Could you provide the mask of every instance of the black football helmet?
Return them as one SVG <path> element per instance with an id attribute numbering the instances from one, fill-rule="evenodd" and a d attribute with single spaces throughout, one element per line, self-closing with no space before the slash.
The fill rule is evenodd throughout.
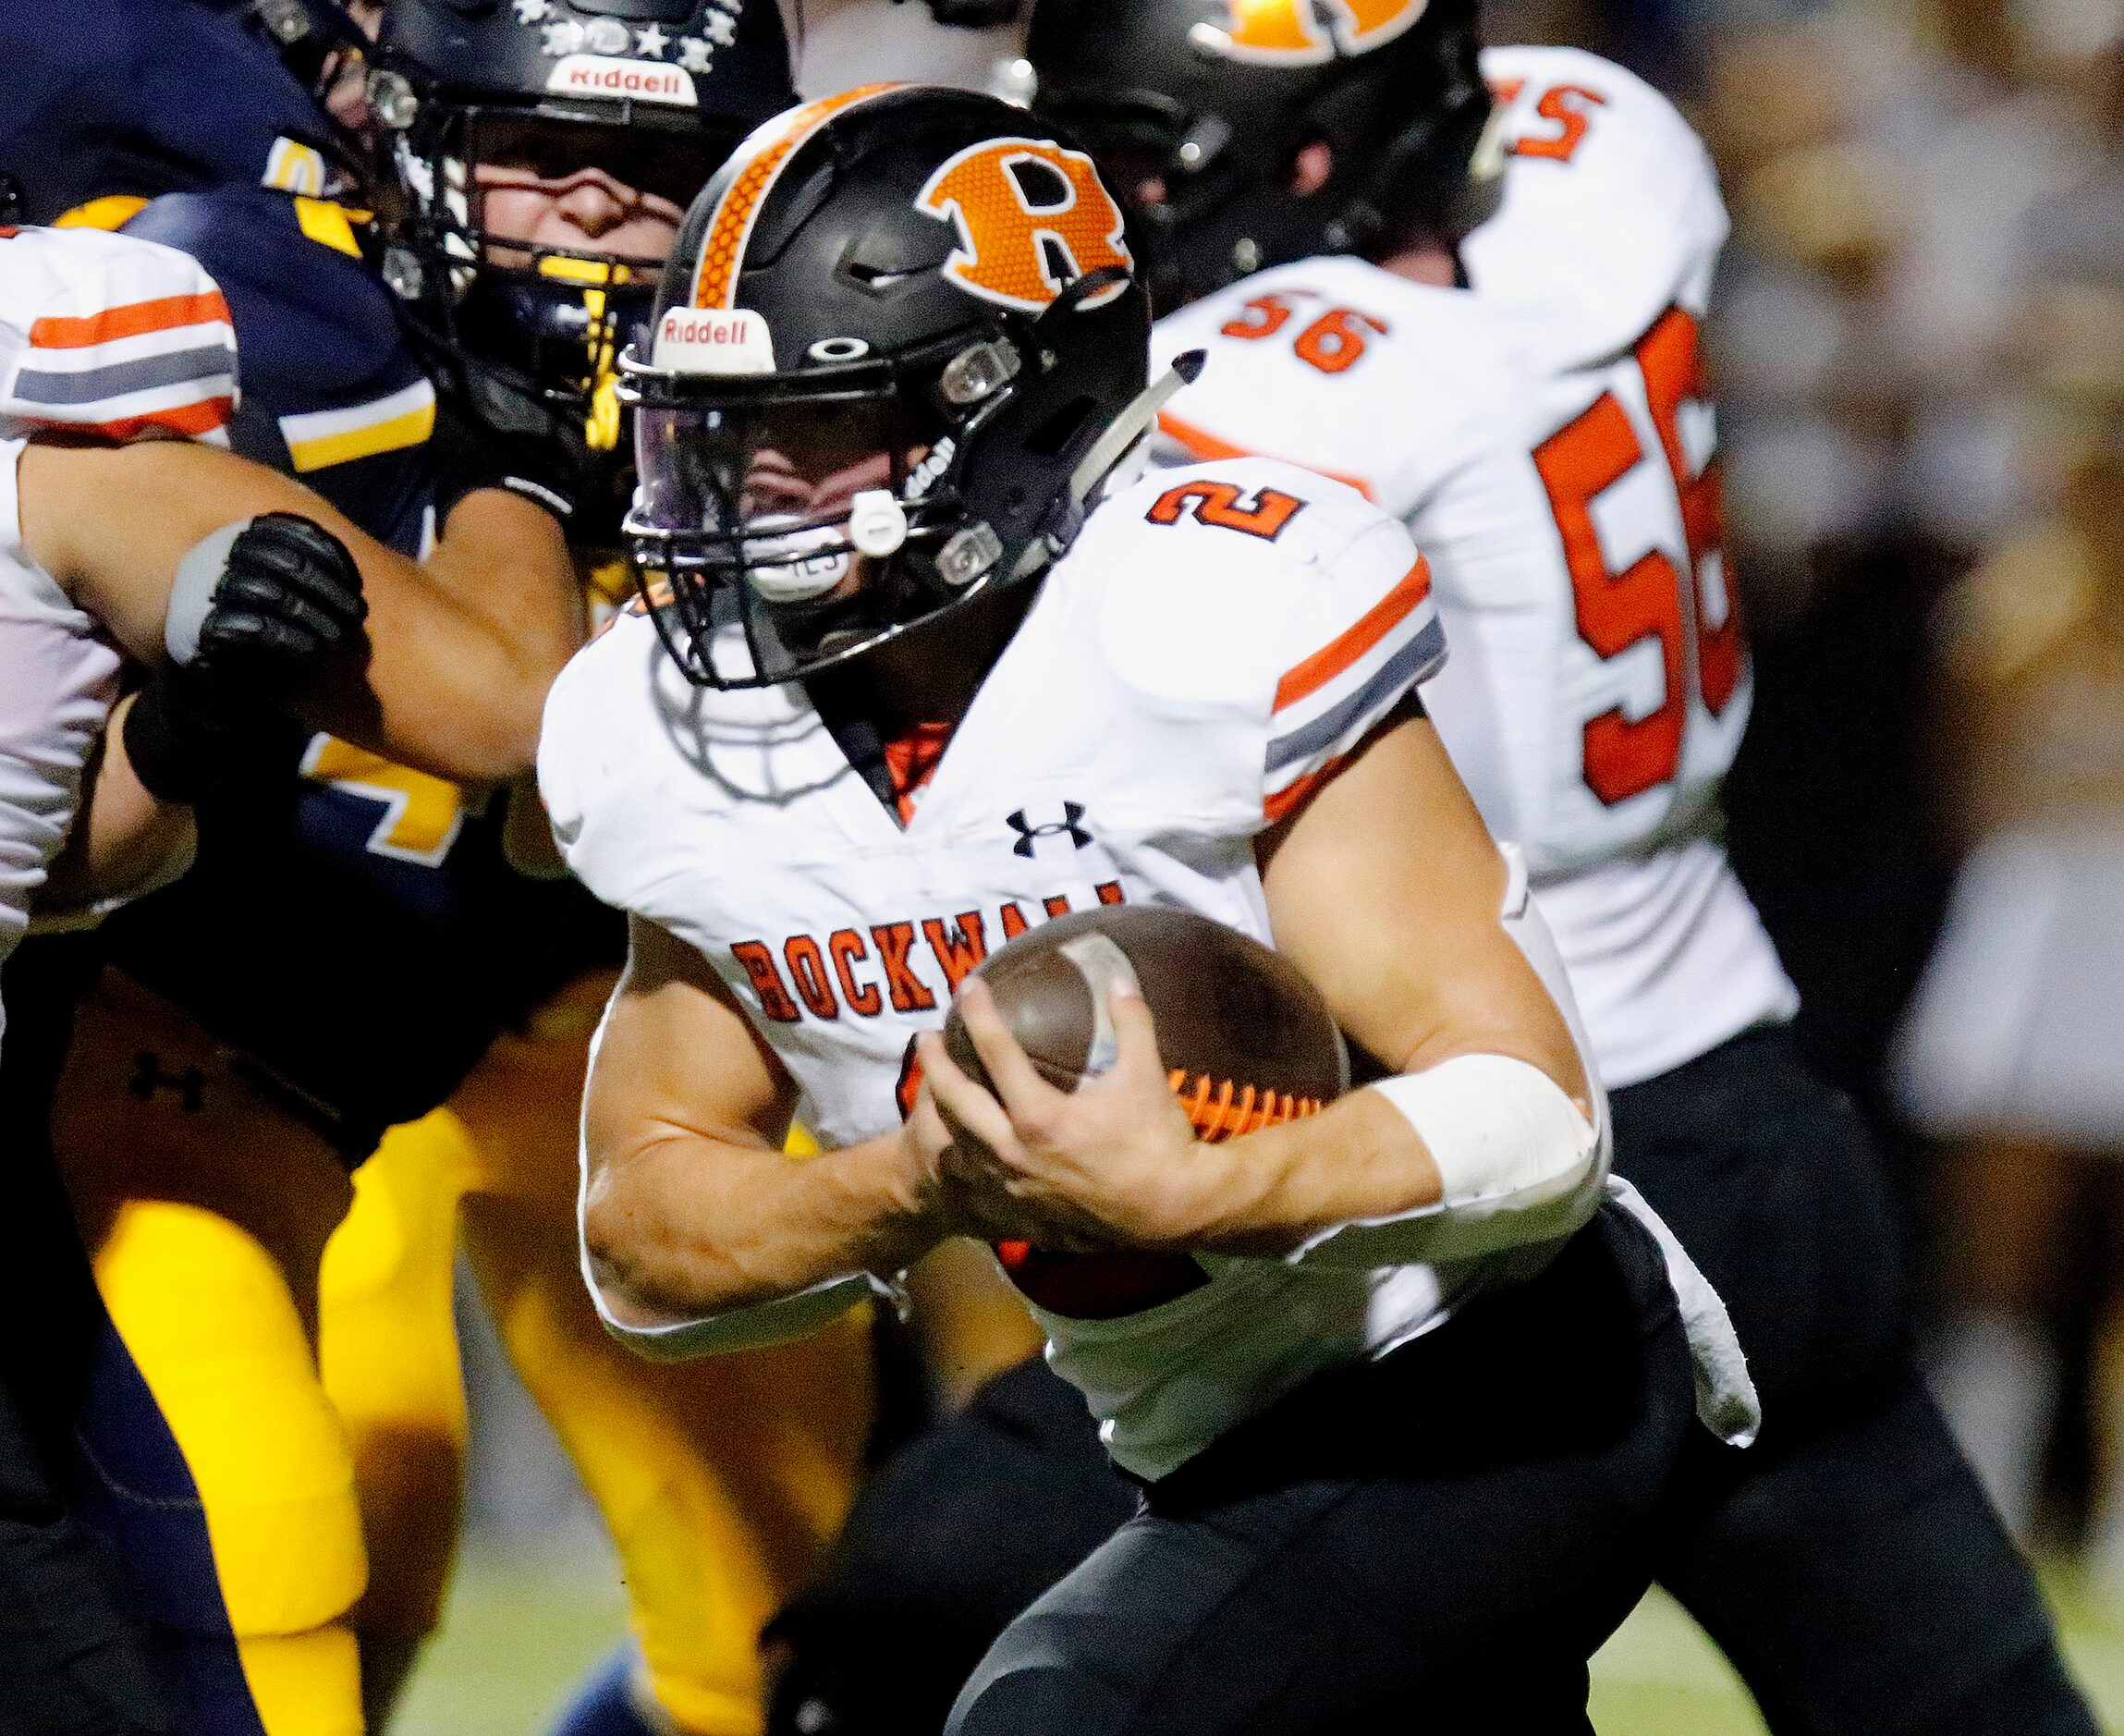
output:
<path id="1" fill-rule="evenodd" d="M 472 411 L 499 434 L 561 435 L 592 494 L 574 526 L 616 525 L 628 491 L 616 358 L 646 323 L 662 262 L 498 239 L 484 224 L 475 165 L 507 164 L 558 177 L 592 165 L 683 211 L 740 139 L 794 101 L 790 48 L 775 0 L 389 0 L 373 42 L 349 47 L 346 15 L 334 0 L 250 0 L 268 32 L 292 38 L 289 54 L 313 39 L 365 62 L 367 104 L 389 171 L 371 177 L 383 243 L 379 265 L 440 364 L 456 371 Z"/>
<path id="2" fill-rule="evenodd" d="M 1493 105 L 1480 73 L 1476 0 L 1037 0 L 1026 47 L 1036 82 L 1035 105 L 1086 141 L 1126 202 L 1160 312 L 1265 266 L 1326 252 L 1384 256 L 1425 233 L 1455 233 L 1471 225 L 1471 166 Z M 1324 184 L 1302 195 L 1292 190 L 1300 152 L 1315 141 L 1332 147 L 1332 169 Z"/>
<path id="3" fill-rule="evenodd" d="M 640 486 L 626 527 L 644 598 L 673 656 L 698 685 L 749 688 L 809 678 L 1044 568 L 1069 542 L 1116 470 L 1132 459 L 1176 376 L 1146 390 L 1149 307 L 1124 236 L 1124 215 L 1086 157 L 1047 123 L 992 97 L 922 86 L 871 86 L 795 108 L 751 137 L 695 202 L 661 282 L 650 339 L 621 362 L 635 403 Z"/>

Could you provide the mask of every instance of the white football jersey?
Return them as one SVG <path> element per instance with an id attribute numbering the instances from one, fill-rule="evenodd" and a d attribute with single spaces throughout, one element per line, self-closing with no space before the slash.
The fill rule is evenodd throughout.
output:
<path id="1" fill-rule="evenodd" d="M 1048 916 L 1105 902 L 1167 901 L 1272 940 L 1252 843 L 1440 661 L 1445 648 L 1424 568 L 1403 528 L 1344 488 L 1265 459 L 1156 472 L 1093 511 L 959 724 L 908 825 L 899 825 L 851 765 L 799 687 L 710 692 L 690 687 L 641 613 L 626 613 L 566 668 L 548 700 L 539 763 L 540 784 L 569 866 L 602 899 L 663 925 L 709 960 L 801 1089 L 800 1117 L 829 1147 L 861 1142 L 898 1124 L 897 1090 L 914 1033 L 940 1026 L 955 987 L 991 948 Z M 1429 1326 L 1486 1264 L 1443 1277 L 1432 1267 L 1330 1269 L 1203 1256 L 1211 1282 L 1163 1306 L 1105 1322 L 1044 1316 L 1056 1365 L 1085 1391 L 1121 1464 L 1155 1477 L 1321 1367 L 1379 1350 Z"/>
<path id="2" fill-rule="evenodd" d="M 1409 524 L 1429 561 L 1454 661 L 1423 699 L 1494 833 L 1523 849 L 1541 908 L 1563 956 L 1606 1084 L 1628 1085 L 1689 1060 L 1752 1023 L 1790 1017 L 1798 998 L 1720 847 L 1717 793 L 1750 711 L 1750 669 L 1723 556 L 1713 411 L 1702 376 L 1696 333 L 1727 224 L 1707 153 L 1673 107 L 1629 72 L 1575 49 L 1488 50 L 1483 73 L 1505 104 L 1502 202 L 1461 246 L 1467 289 L 1420 286 L 1352 257 L 1326 257 L 1261 272 L 1158 323 L 1157 358 L 1203 348 L 1208 365 L 1162 417 L 1164 456 L 1180 463 L 1247 452 L 1275 456 L 1344 481 Z"/>
<path id="3" fill-rule="evenodd" d="M 211 279 L 188 256 L 157 245 L 90 230 L 0 230 L 0 960 L 27 928 L 30 906 L 72 823 L 82 773 L 116 693 L 119 659 L 96 627 L 22 547 L 17 471 L 27 431 L 44 425 L 119 440 L 153 433 L 207 437 L 220 433 L 235 400 L 235 347 L 226 308 Z"/>

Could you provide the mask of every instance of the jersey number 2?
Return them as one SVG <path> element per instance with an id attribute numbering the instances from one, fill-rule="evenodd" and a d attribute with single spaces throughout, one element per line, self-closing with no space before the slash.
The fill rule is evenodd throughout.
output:
<path id="1" fill-rule="evenodd" d="M 1593 501 L 1638 465 L 1645 455 L 1627 414 L 1612 394 L 1605 391 L 1586 411 L 1536 446 L 1532 455 L 1557 523 L 1573 590 L 1580 637 L 1603 659 L 1611 659 L 1656 636 L 1665 666 L 1663 701 L 1651 714 L 1632 721 L 1617 706 L 1593 717 L 1583 727 L 1583 780 L 1605 804 L 1615 805 L 1672 778 L 1678 769 L 1688 710 L 1686 685 L 1691 663 L 1703 703 L 1714 717 L 1722 715 L 1739 681 L 1744 657 L 1737 597 L 1722 556 L 1723 507 L 1715 458 L 1692 474 L 1678 426 L 1681 404 L 1706 397 L 1696 322 L 1685 310 L 1670 308 L 1634 347 L 1651 414 L 1679 502 L 1691 570 L 1686 582 L 1666 552 L 1654 548 L 1619 574 L 1608 570 L 1593 518 Z M 1724 613 L 1715 626 L 1709 619 L 1705 568 L 1713 556 L 1720 556 Z"/>

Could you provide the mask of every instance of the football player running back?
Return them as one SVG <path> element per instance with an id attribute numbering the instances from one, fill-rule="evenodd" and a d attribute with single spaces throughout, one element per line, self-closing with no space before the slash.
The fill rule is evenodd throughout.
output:
<path id="1" fill-rule="evenodd" d="M 663 282 L 650 349 L 633 360 L 642 484 L 631 520 L 644 600 L 569 665 L 548 701 L 540 781 L 570 867 L 630 917 L 631 960 L 602 1026 L 585 1105 L 585 1270 L 611 1327 L 653 1355 L 701 1354 L 807 1332 L 951 1233 L 1174 1253 L 1169 1299 L 1117 1317 L 1040 1319 L 1150 1508 L 1004 1635 L 954 1711 L 961 1731 L 1336 1730 L 1421 1702 L 1520 1730 L 1583 1728 L 1584 1658 L 1642 1591 L 1655 1518 L 1695 1417 L 1745 1440 L 1755 1404 L 1715 1296 L 1630 1211 L 1603 1204 L 1606 1117 L 1521 873 L 1487 837 L 1413 693 L 1443 655 L 1425 567 L 1402 529 L 1352 490 L 1276 462 L 1242 458 L 1135 482 L 1133 455 L 1184 369 L 1145 385 L 1148 313 L 1115 202 L 1085 156 L 1018 109 L 964 93 L 887 85 L 816 102 L 761 128 L 696 201 Z M 1041 1083 L 970 972 L 991 945 L 1061 911 L 1134 899 L 1178 903 L 1277 944 L 1385 1076 L 1311 1118 L 1200 1147 L 1163 1071 L 1141 998 L 1115 991 L 1116 1067 L 1069 1096 Z M 999 1094 L 958 1071 L 934 1033 L 955 996 Z M 824 1151 L 792 1162 L 779 1145 L 799 1100 Z"/>
<path id="2" fill-rule="evenodd" d="M 1404 0 L 1342 18 L 1288 2 L 1227 7 L 1217 0 L 1046 0 L 1031 32 L 1041 106 L 1083 128 L 1137 210 L 1163 301 L 1154 356 L 1204 348 L 1210 363 L 1161 418 L 1171 460 L 1264 453 L 1343 480 L 1409 527 L 1428 556 L 1454 661 L 1425 695 L 1440 736 L 1494 833 L 1520 846 L 1612 1099 L 1617 1169 L 1644 1190 L 1730 1303 L 1770 1420 L 1753 1452 L 1690 1442 L 1691 1503 L 1659 1574 L 1729 1654 L 1776 1731 L 2090 1730 L 2032 1580 L 1954 1450 L 1912 1365 L 1900 1306 L 1893 1216 L 1869 1144 L 1847 1106 L 1802 1069 L 1787 1030 L 1798 999 L 1720 845 L 1717 792 L 1749 714 L 1750 673 L 1733 576 L 1724 557 L 1715 429 L 1698 337 L 1727 222 L 1706 152 L 1668 102 L 1624 69 L 1569 48 L 1478 48 L 1469 0 Z"/>

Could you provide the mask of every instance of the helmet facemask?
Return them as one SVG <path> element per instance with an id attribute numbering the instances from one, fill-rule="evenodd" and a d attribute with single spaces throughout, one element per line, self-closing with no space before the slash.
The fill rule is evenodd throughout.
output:
<path id="1" fill-rule="evenodd" d="M 993 537 L 968 533 L 959 492 L 960 460 L 985 422 L 1007 409 L 1011 388 L 1004 384 L 970 410 L 948 402 L 941 380 L 958 355 L 991 355 L 995 340 L 976 334 L 954 339 L 941 353 L 826 368 L 801 375 L 677 382 L 631 366 L 639 488 L 625 527 L 645 593 L 673 655 L 696 684 L 721 689 L 775 685 L 827 670 L 983 593 L 1006 578 Z"/>
<path id="2" fill-rule="evenodd" d="M 507 426 L 512 398 L 518 418 L 533 406 L 602 470 L 625 468 L 616 359 L 645 329 L 663 261 L 661 253 L 530 240 L 490 220 L 492 207 L 518 187 L 544 192 L 594 172 L 635 195 L 675 231 L 687 203 L 736 141 L 695 128 L 653 129 L 514 107 L 467 105 L 427 116 L 399 143 L 401 165 L 419 204 L 407 241 L 385 264 L 416 306 L 430 337 L 466 372 L 491 419 Z"/>
<path id="3" fill-rule="evenodd" d="M 1156 413 L 1146 386 L 1149 305 L 1122 241 L 1123 214 L 1084 155 L 995 99 L 944 90 L 878 85 L 795 109 L 750 139 L 698 199 L 662 280 L 653 344 L 622 361 L 638 419 L 641 486 L 626 528 L 649 611 L 689 679 L 717 690 L 802 681 L 1035 576 L 1069 545 L 1093 501 Z"/>
<path id="4" fill-rule="evenodd" d="M 515 6 L 464 0 L 392 0 L 368 63 L 369 108 L 388 140 L 392 172 L 377 198 L 383 271 L 440 371 L 455 375 L 474 415 L 502 435 L 560 441 L 575 471 L 571 539 L 606 546 L 616 540 L 629 484 L 630 454 L 617 392 L 617 359 L 646 324 L 662 264 L 687 205 L 749 129 L 790 100 L 788 47 L 779 9 L 765 0 L 518 0 Z M 593 183 L 610 199 L 587 202 L 580 188 Z"/>

